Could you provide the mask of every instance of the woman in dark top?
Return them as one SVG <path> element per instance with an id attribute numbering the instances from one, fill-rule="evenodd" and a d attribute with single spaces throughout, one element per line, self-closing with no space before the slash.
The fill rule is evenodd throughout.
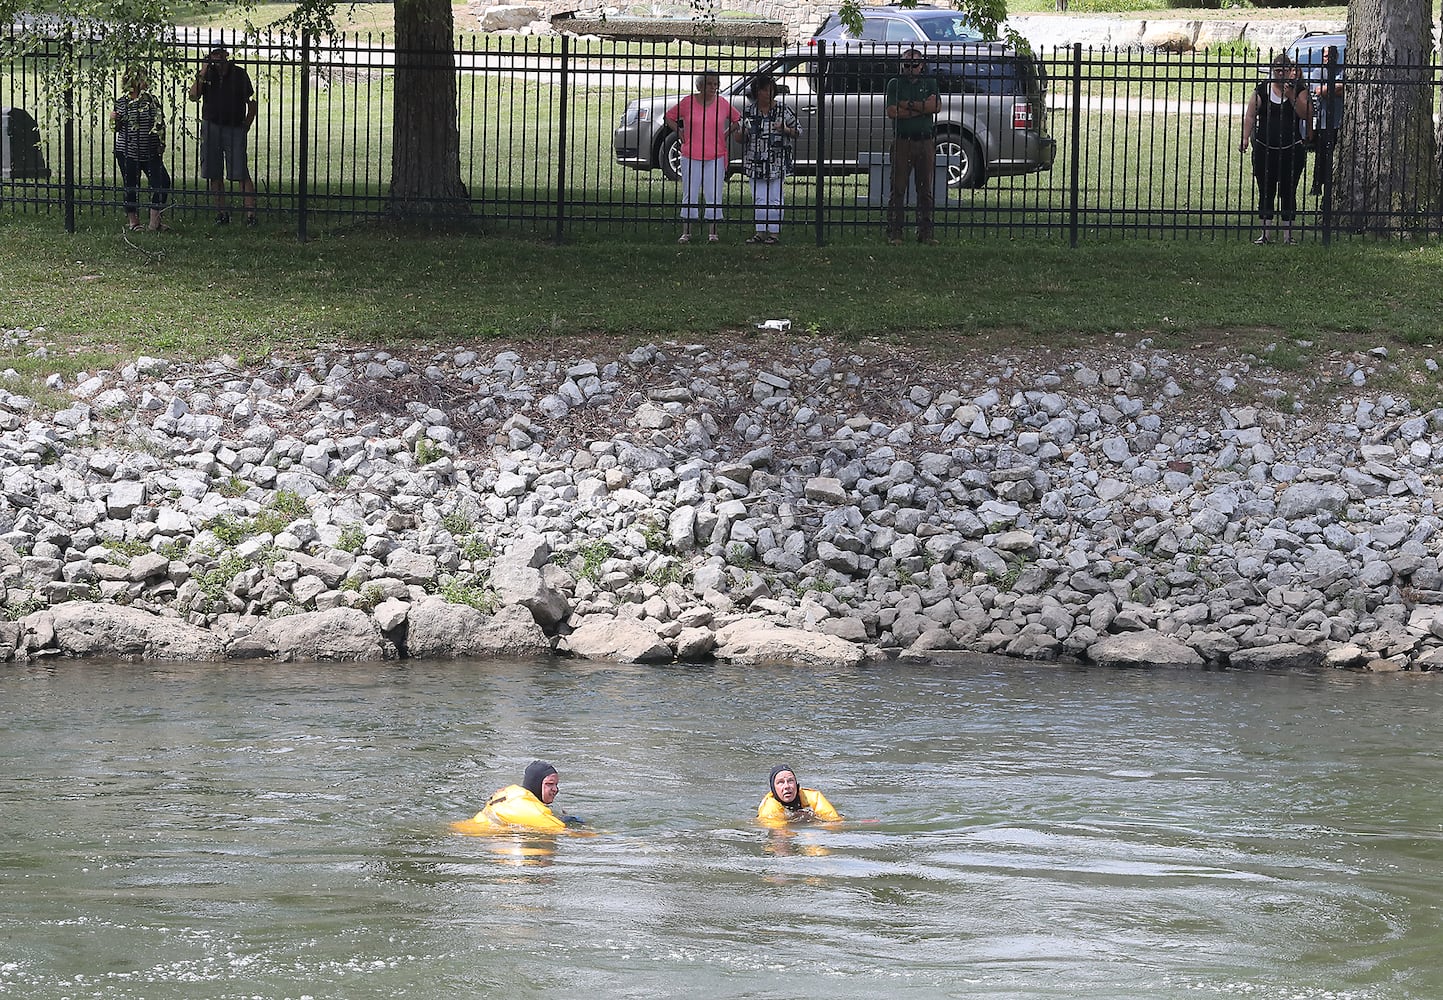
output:
<path id="1" fill-rule="evenodd" d="M 139 231 L 139 190 L 141 173 L 145 173 L 151 192 L 148 230 L 155 231 L 169 229 L 160 221 L 169 196 L 171 179 L 162 161 L 165 144 L 165 125 L 162 108 L 157 98 L 147 90 L 148 78 L 145 69 L 132 67 L 126 71 L 122 82 L 126 92 L 117 101 L 111 115 L 115 138 L 114 152 L 124 189 L 124 204 L 128 230 Z"/>
<path id="2" fill-rule="evenodd" d="M 1262 245 L 1269 242 L 1269 230 L 1277 201 L 1284 230 L 1283 243 L 1293 243 L 1292 225 L 1296 212 L 1297 187 L 1307 161 L 1299 121 L 1308 121 L 1311 115 L 1310 94 L 1295 65 L 1285 54 L 1273 58 L 1270 79 L 1256 87 L 1246 107 L 1240 151 L 1252 150 L 1252 167 L 1258 191 L 1258 213 L 1261 219 L 1261 234 L 1254 242 Z"/>

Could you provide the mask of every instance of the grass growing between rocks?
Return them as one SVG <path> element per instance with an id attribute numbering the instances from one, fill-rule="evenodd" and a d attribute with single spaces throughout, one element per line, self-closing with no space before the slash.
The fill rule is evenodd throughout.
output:
<path id="1" fill-rule="evenodd" d="M 766 249 L 740 245 L 736 225 L 723 245 L 678 247 L 670 229 L 619 242 L 590 236 L 568 245 L 471 233 L 415 233 L 377 225 L 297 243 L 289 233 L 194 226 L 169 235 L 125 238 L 109 226 L 65 234 L 55 218 L 0 218 L 0 327 L 45 328 L 36 339 L 54 346 L 43 359 L 22 343 L 2 363 L 27 375 L 112 367 L 140 353 L 190 359 L 229 354 L 244 362 L 332 345 L 380 345 L 396 350 L 544 341 L 633 340 L 748 336 L 763 319 L 788 318 L 793 340 L 813 338 L 890 343 L 951 356 L 973 348 L 1128 347 L 1144 336 L 1160 347 L 1235 349 L 1263 354 L 1281 338 L 1288 342 L 1278 367 L 1292 366 L 1299 354 L 1433 343 L 1443 323 L 1443 303 L 1436 291 L 1443 250 L 1441 246 L 1357 242 L 1289 248 L 1195 242 L 1117 242 L 1070 248 L 1033 242 L 996 240 L 891 248 L 876 233 L 824 248 L 798 244 Z"/>

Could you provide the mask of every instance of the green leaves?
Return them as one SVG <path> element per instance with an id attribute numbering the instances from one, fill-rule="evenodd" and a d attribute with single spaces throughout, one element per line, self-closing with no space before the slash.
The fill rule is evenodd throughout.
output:
<path id="1" fill-rule="evenodd" d="M 1002 23 L 1008 15 L 1006 0 L 953 0 L 951 6 L 963 14 L 989 40 L 998 40 Z M 860 38 L 863 32 L 863 22 L 862 7 L 869 5 L 857 0 L 843 0 L 839 9 L 839 16 L 851 34 Z M 1019 34 L 1009 29 L 1005 34 L 1005 40 L 1020 49 L 1026 48 L 1027 43 Z M 918 0 L 901 0 L 898 6 L 912 9 L 918 5 Z"/>

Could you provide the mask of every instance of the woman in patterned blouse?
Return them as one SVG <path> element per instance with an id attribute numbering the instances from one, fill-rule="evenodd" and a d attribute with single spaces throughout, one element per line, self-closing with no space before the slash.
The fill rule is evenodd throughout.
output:
<path id="1" fill-rule="evenodd" d="M 741 136 L 746 145 L 742 168 L 750 180 L 755 209 L 755 234 L 745 241 L 752 244 L 777 244 L 782 220 L 783 182 L 792 169 L 794 141 L 800 134 L 798 118 L 791 108 L 776 102 L 776 82 L 772 75 L 763 73 L 752 82 L 749 100 L 743 108 L 740 125 Z"/>
<path id="2" fill-rule="evenodd" d="M 114 152 L 124 189 L 124 202 L 128 231 L 139 231 L 139 190 L 141 173 L 145 173 L 151 192 L 148 230 L 153 231 L 168 230 L 160 219 L 169 197 L 171 178 L 162 161 L 165 144 L 165 124 L 159 100 L 148 91 L 148 75 L 142 67 L 131 67 L 125 73 L 123 83 L 126 93 L 119 97 L 110 117 L 115 136 Z"/>

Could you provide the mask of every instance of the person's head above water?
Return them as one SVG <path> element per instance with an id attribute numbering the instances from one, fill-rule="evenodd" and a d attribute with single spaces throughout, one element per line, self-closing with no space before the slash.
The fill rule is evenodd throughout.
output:
<path id="1" fill-rule="evenodd" d="M 769 789 L 772 794 L 781 804 L 789 809 L 795 809 L 801 807 L 801 801 L 799 793 L 799 783 L 792 767 L 787 764 L 780 764 L 772 769 L 769 778 Z"/>
<path id="2" fill-rule="evenodd" d="M 523 776 L 522 787 L 529 791 L 544 803 L 549 805 L 555 798 L 559 790 L 559 777 L 556 768 L 544 761 L 536 760 L 527 766 Z"/>

